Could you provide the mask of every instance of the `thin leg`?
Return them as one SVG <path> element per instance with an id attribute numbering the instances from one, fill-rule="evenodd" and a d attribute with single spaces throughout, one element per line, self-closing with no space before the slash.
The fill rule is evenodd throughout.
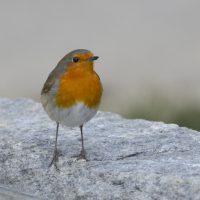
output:
<path id="1" fill-rule="evenodd" d="M 77 155 L 71 156 L 77 158 L 78 160 L 81 159 L 85 159 L 87 162 L 86 155 L 84 147 L 83 131 L 83 125 L 80 126 L 81 136 L 81 151 L 79 155 Z"/>
<path id="2" fill-rule="evenodd" d="M 60 123 L 56 122 L 57 123 L 56 134 L 55 145 L 53 157 L 51 163 L 50 162 L 49 167 L 52 166 L 53 163 L 55 167 L 58 171 L 58 169 L 57 165 L 59 154 L 57 148 L 57 142 L 58 134 L 59 124 Z"/>
<path id="3" fill-rule="evenodd" d="M 81 151 L 79 157 L 79 159 L 86 159 L 85 150 L 84 149 L 84 145 L 83 132 L 83 125 L 80 126 L 81 136 L 81 142 L 82 146 Z"/>

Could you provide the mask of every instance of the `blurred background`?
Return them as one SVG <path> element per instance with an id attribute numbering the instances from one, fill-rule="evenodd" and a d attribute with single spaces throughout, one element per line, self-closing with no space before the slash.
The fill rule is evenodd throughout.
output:
<path id="1" fill-rule="evenodd" d="M 104 94 L 100 110 L 116 112 L 127 118 L 140 118 L 174 123 L 195 129 L 200 131 L 200 80 L 199 76 L 200 68 L 200 11 L 200 1 L 194 0 L 170 0 L 166 1 L 154 0 L 129 0 L 125 1 L 115 0 L 86 0 L 82 1 L 74 0 L 40 0 L 34 1 L 30 0 L 6 1 L 1 0 L 0 6 L 0 96 L 9 98 L 26 97 L 39 101 L 41 89 L 48 75 L 62 57 L 71 50 L 79 48 L 85 48 L 90 50 L 101 58 L 96 62 L 95 68 L 102 80 L 104 88 Z"/>

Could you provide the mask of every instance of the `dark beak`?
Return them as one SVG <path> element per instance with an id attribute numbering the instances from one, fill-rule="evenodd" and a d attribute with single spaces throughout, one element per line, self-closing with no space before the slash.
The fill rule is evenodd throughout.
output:
<path id="1" fill-rule="evenodd" d="M 98 59 L 100 57 L 96 56 L 94 56 L 88 59 L 91 61 L 94 61 Z"/>

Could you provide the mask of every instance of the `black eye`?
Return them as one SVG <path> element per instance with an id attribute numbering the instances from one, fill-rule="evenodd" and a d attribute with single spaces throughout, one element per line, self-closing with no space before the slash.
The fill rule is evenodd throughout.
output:
<path id="1" fill-rule="evenodd" d="M 76 63 L 80 60 L 79 59 L 78 57 L 73 57 L 73 59 L 72 59 L 74 63 Z"/>

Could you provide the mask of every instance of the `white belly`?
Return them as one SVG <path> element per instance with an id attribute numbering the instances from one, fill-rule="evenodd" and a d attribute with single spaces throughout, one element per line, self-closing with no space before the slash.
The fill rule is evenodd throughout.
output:
<path id="1" fill-rule="evenodd" d="M 61 124 L 69 127 L 73 127 L 80 126 L 87 122 L 88 121 L 96 114 L 97 110 L 97 108 L 93 109 L 91 109 L 86 106 L 82 103 L 78 103 L 71 107 L 72 108 L 65 109 L 56 107 L 51 103 L 47 103 L 47 104 L 44 108 L 45 110 L 48 114 L 51 119 Z"/>

